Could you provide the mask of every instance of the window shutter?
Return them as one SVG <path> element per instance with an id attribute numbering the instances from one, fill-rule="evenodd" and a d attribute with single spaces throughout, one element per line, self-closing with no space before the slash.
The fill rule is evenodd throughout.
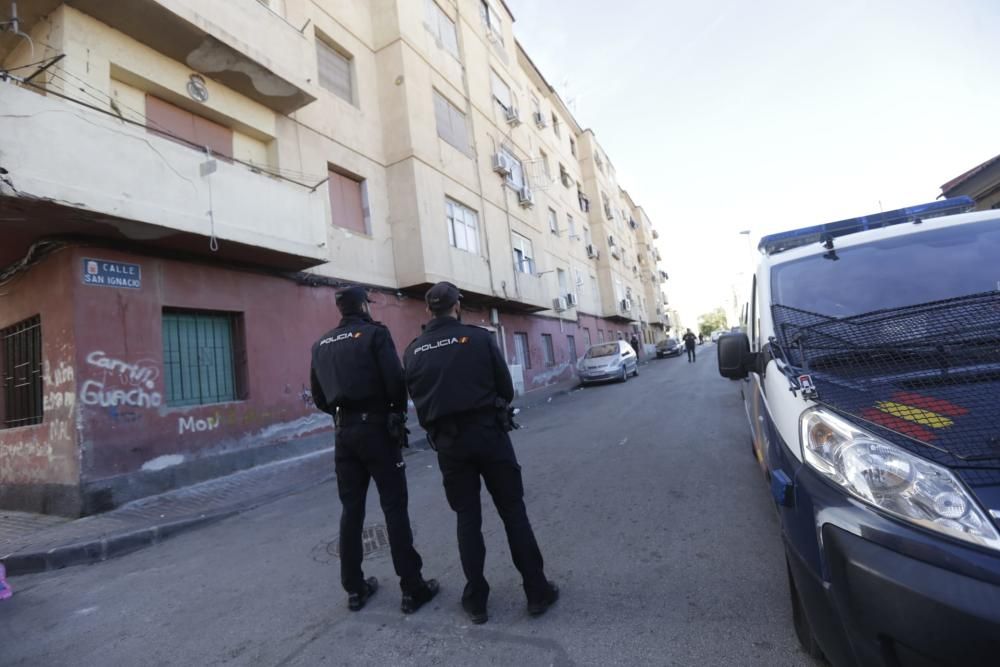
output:
<path id="1" fill-rule="evenodd" d="M 319 39 L 316 40 L 319 78 L 320 85 L 347 101 L 353 103 L 353 86 L 350 59 L 337 51 Z"/>

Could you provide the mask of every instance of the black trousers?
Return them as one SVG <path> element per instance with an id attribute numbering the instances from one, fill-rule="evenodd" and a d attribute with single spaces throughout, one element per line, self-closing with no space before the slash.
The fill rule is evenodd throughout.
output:
<path id="1" fill-rule="evenodd" d="M 686 347 L 688 362 L 692 362 L 696 361 L 696 348 L 692 346 L 693 347 Z"/>
<path id="2" fill-rule="evenodd" d="M 404 592 L 415 590 L 422 584 L 422 559 L 415 549 L 408 513 L 408 496 L 404 462 L 398 444 L 392 441 L 385 425 L 372 423 L 338 427 L 336 433 L 335 465 L 339 496 L 342 504 L 340 532 L 341 583 L 348 593 L 364 591 L 364 576 L 362 570 L 363 551 L 362 536 L 369 482 L 374 479 L 387 528 L 393 564 Z"/>
<path id="3" fill-rule="evenodd" d="M 496 424 L 495 419 L 462 422 L 457 427 L 432 429 L 447 499 L 457 516 L 457 535 L 461 562 L 467 582 L 462 598 L 476 605 L 486 605 L 490 588 L 484 576 L 485 546 L 481 528 L 482 523 L 480 481 L 484 482 L 503 523 L 514 564 L 522 576 L 523 586 L 529 602 L 542 601 L 549 588 L 544 572 L 543 559 L 527 515 L 523 497 L 523 485 L 520 467 L 508 435 Z"/>

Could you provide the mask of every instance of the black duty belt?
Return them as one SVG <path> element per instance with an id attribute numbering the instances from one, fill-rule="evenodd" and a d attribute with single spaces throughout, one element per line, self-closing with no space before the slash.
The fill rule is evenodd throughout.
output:
<path id="1" fill-rule="evenodd" d="M 369 412 L 347 411 L 342 409 L 338 409 L 335 418 L 336 424 L 340 426 L 350 426 L 364 424 L 386 424 L 388 419 L 388 412 Z"/>

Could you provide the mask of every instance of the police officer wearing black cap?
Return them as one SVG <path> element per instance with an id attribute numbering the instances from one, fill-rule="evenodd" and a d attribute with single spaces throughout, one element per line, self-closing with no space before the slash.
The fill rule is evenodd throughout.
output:
<path id="1" fill-rule="evenodd" d="M 437 453 L 447 499 L 456 514 L 460 557 L 467 582 L 462 598 L 463 607 L 474 624 L 486 623 L 489 586 L 484 576 L 485 548 L 481 527 L 480 481 L 482 477 L 504 524 L 513 560 L 522 577 L 530 615 L 541 615 L 558 599 L 558 588 L 545 577 L 542 557 L 524 506 L 522 476 L 508 433 L 513 426 L 508 410 L 515 393 L 509 370 L 492 335 L 484 329 L 460 323 L 460 292 L 456 286 L 444 281 L 433 286 L 426 295 L 427 307 L 433 317 L 422 334 L 408 346 L 404 356 L 406 382 L 419 419 Z"/>
<path id="2" fill-rule="evenodd" d="M 415 548 L 407 509 L 408 493 L 401 447 L 406 445 L 405 417 L 407 406 L 403 373 L 389 330 L 371 319 L 367 291 L 357 286 L 338 291 L 335 302 L 343 317 L 338 327 L 324 335 L 312 348 L 311 382 L 313 399 L 319 409 L 334 415 L 336 430 L 335 468 L 342 509 L 340 525 L 341 582 L 348 595 L 348 607 L 353 611 L 359 611 L 379 587 L 376 577 L 365 578 L 362 572 L 362 536 L 367 490 L 372 479 L 376 484 L 387 527 L 393 564 L 403 591 L 401 608 L 404 613 L 413 613 L 437 594 L 438 582 L 421 578 L 422 560 Z"/>

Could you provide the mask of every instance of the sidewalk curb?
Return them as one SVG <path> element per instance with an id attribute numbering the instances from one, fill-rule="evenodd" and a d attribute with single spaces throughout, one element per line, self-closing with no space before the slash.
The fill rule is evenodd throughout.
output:
<path id="1" fill-rule="evenodd" d="M 312 484 L 287 488 L 211 512 L 108 535 L 89 541 L 57 547 L 44 552 L 23 552 L 11 554 L 1 560 L 10 577 L 50 571 L 76 565 L 93 564 L 128 554 L 159 543 L 169 538 L 256 508 L 282 498 L 329 481 L 335 477 L 331 474 Z"/>

